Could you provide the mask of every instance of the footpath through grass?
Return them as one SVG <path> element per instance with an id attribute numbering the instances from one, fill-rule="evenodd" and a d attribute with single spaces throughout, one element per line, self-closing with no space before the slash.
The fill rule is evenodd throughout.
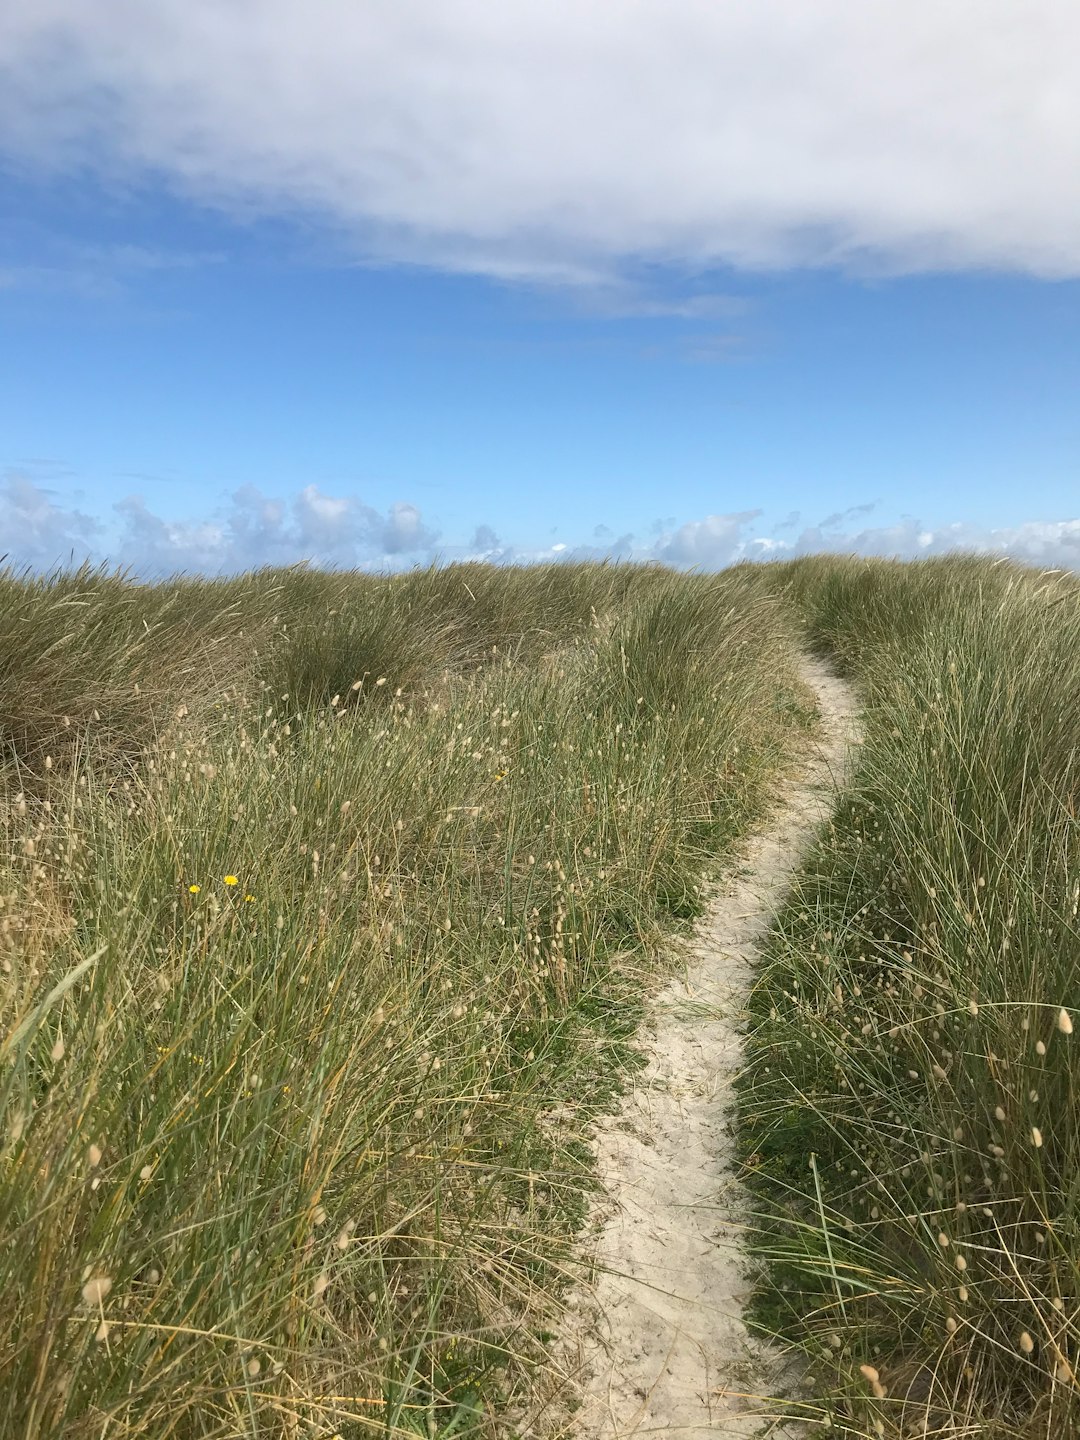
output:
<path id="1" fill-rule="evenodd" d="M 0 576 L 0 1429 L 2 1440 L 477 1434 L 492 1430 L 509 1396 L 527 1395 L 589 1181 L 584 1126 L 618 1086 L 661 927 L 694 914 L 701 869 L 745 828 L 806 714 L 795 677 L 787 620 L 750 571 L 703 579 L 590 565 L 511 570 L 469 566 L 388 579 L 292 572 L 145 587 L 86 572 L 42 582 Z M 1046 1164 L 1066 1141 L 1044 1120 Z"/>
<path id="2" fill-rule="evenodd" d="M 1080 588 L 1074 575 L 1029 573 L 1002 562 L 954 559 L 912 565 L 816 559 L 774 569 L 812 644 L 855 679 L 865 703 L 865 740 L 856 774 L 778 921 L 757 986 L 740 1099 L 741 1149 L 760 1221 L 758 1247 L 770 1263 L 756 1318 L 801 1346 L 810 1363 L 811 1417 L 849 1436 L 1066 1437 L 1080 1435 L 1080 1129 L 1080 789 Z"/>

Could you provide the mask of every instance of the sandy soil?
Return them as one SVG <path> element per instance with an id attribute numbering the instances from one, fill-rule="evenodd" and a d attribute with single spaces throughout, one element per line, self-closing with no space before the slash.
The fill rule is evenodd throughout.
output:
<path id="1" fill-rule="evenodd" d="M 743 1246 L 745 1202 L 734 1176 L 730 1125 L 733 1081 L 740 1064 L 740 1027 L 757 947 L 848 767 L 855 737 L 855 702 L 847 686 L 819 663 L 807 660 L 804 678 L 817 694 L 822 717 L 820 738 L 759 832 L 753 834 L 698 925 L 687 954 L 685 974 L 656 996 L 644 1044 L 649 1061 L 620 1111 L 596 1131 L 595 1141 L 606 1199 L 594 1212 L 592 1282 L 572 1295 L 562 1365 L 575 1379 L 581 1404 L 568 1428 L 582 1440 L 607 1440 L 662 1431 L 667 1435 L 792 1436 L 796 1432 L 777 1421 L 763 1432 L 762 1406 L 746 1396 L 775 1394 L 781 1383 L 778 1360 L 750 1337 L 741 1318 L 748 1280 Z"/>

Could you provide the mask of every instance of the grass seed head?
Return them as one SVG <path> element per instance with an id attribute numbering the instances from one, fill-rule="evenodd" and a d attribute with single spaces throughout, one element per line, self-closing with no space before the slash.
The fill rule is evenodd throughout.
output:
<path id="1" fill-rule="evenodd" d="M 83 1285 L 81 1292 L 83 1300 L 88 1306 L 99 1306 L 111 1291 L 113 1282 L 109 1276 L 103 1274 L 87 1279 Z"/>

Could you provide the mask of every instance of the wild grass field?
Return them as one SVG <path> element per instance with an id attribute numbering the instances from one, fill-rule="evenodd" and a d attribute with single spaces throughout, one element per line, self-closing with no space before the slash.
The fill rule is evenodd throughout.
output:
<path id="1" fill-rule="evenodd" d="M 783 601 L 748 570 L 697 578 L 646 569 L 564 565 L 520 570 L 465 565 L 389 578 L 293 571 L 146 586 L 100 572 L 0 578 L 0 1433 L 12 1440 L 490 1434 L 530 1391 L 590 1182 L 585 1126 L 618 1088 L 661 936 L 697 912 L 699 878 L 754 819 L 810 721 Z"/>
<path id="2" fill-rule="evenodd" d="M 855 684 L 864 710 L 860 759 L 765 946 L 753 995 L 735 1118 L 760 1268 L 753 1319 L 808 1361 L 799 1412 L 815 1428 L 856 1437 L 1080 1437 L 1080 920 L 1080 581 L 961 557 L 917 564 L 818 558 L 704 577 L 647 568 L 563 565 L 514 570 L 472 565 L 380 578 L 299 570 L 147 586 L 95 571 L 0 580 L 0 1440 L 504 1434 L 543 1378 L 546 1349 L 593 1179 L 586 1133 L 639 1061 L 630 1043 L 670 935 L 701 909 L 700 884 L 783 789 L 813 723 L 798 652 L 824 655 Z"/>
<path id="3" fill-rule="evenodd" d="M 770 1265 L 756 1304 L 758 1323 L 794 1342 L 809 1360 L 810 1417 L 849 1436 L 1066 1437 L 1080 1435 L 1080 984 L 1080 584 L 1074 574 L 1027 572 L 1004 562 L 957 558 L 916 564 L 813 558 L 773 572 L 808 643 L 855 681 L 866 712 L 858 767 L 775 927 L 756 987 L 740 1094 L 740 1142 L 757 1218 L 756 1248 Z"/>

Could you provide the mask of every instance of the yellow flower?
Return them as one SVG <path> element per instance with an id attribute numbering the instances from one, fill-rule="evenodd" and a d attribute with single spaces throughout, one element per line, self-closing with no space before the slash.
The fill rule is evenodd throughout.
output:
<path id="1" fill-rule="evenodd" d="M 224 877 L 224 884 L 231 887 L 235 886 L 239 883 L 236 875 L 229 874 Z"/>
<path id="2" fill-rule="evenodd" d="M 193 895 L 197 895 L 201 890 L 201 886 L 197 884 L 192 884 L 188 886 L 188 892 Z"/>
<path id="3" fill-rule="evenodd" d="M 245 894 L 243 898 L 245 903 L 252 903 L 255 899 L 255 895 L 248 893 L 250 894 Z"/>
<path id="4" fill-rule="evenodd" d="M 506 776 L 506 771 L 495 773 L 494 778 L 495 781 L 499 781 L 503 780 Z"/>

